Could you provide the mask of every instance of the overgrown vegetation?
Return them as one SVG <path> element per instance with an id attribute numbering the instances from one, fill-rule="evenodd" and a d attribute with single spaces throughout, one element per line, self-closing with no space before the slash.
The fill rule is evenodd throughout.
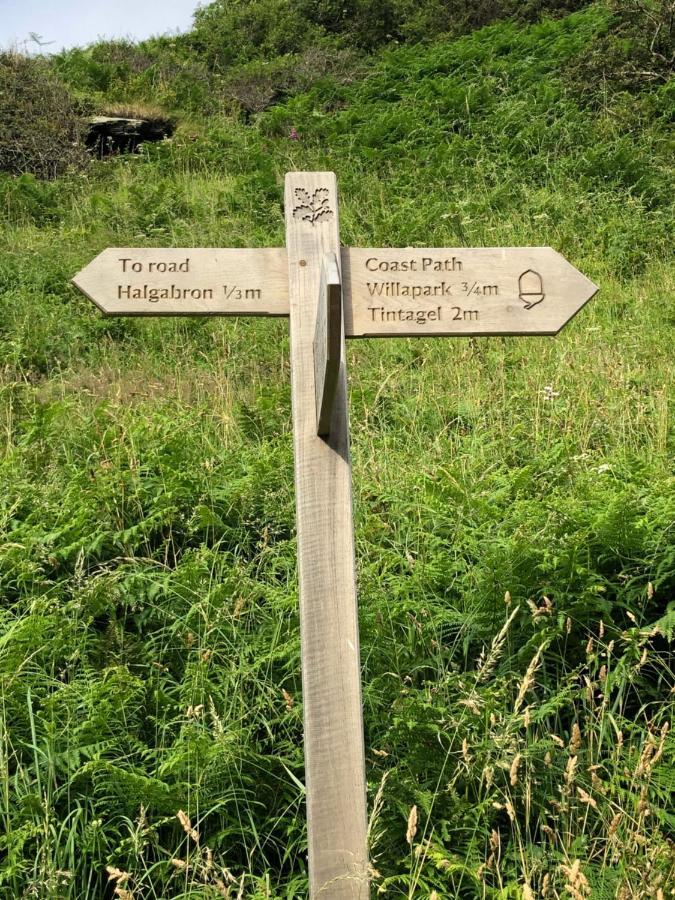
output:
<path id="1" fill-rule="evenodd" d="M 45 178 L 52 178 L 83 166 L 86 156 L 82 142 L 84 129 L 81 117 L 68 92 L 44 60 L 28 58 L 13 52 L 0 53 L 0 171 L 16 174 L 30 174 Z"/>
<path id="2" fill-rule="evenodd" d="M 612 28 L 594 45 L 587 59 L 576 61 L 578 80 L 590 101 L 602 95 L 597 90 L 598 84 L 612 91 L 622 90 L 637 91 L 647 83 L 668 83 L 675 70 L 675 0 L 612 0 Z"/>
<path id="3" fill-rule="evenodd" d="M 73 274 L 105 246 L 277 246 L 283 243 L 283 173 L 290 169 L 334 169 L 339 177 L 343 243 L 364 246 L 553 245 L 602 287 L 600 294 L 558 338 L 362 341 L 348 347 L 373 884 L 383 897 L 666 900 L 675 882 L 675 742 L 671 730 L 675 684 L 675 486 L 672 473 L 673 187 L 673 81 L 668 75 L 583 86 L 582 70 L 617 26 L 613 10 L 598 6 L 531 25 L 501 21 L 456 39 L 389 48 L 309 79 L 268 104 L 249 104 L 248 123 L 222 99 L 206 104 L 199 62 L 180 39 L 156 41 L 152 65 L 80 85 L 82 103 L 170 100 L 183 120 L 173 140 L 44 183 L 28 175 L 0 180 L 0 335 L 2 412 L 0 604 L 0 896 L 56 898 L 301 898 L 307 893 L 287 326 L 275 320 L 106 320 L 68 283 Z M 64 55 L 53 63 L 67 81 L 104 67 L 112 45 Z M 222 79 L 287 69 L 289 57 L 227 69 Z M 194 68 L 168 74 L 181 53 Z M 124 44 L 123 60 L 147 50 Z"/>

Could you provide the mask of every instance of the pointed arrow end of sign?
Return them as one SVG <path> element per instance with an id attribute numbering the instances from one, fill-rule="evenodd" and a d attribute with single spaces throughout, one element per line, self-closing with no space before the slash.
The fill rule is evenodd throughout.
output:
<path id="1" fill-rule="evenodd" d="M 556 335 L 573 320 L 576 316 L 598 292 L 600 288 L 571 263 L 560 253 L 552 248 L 547 248 L 558 257 L 571 272 L 575 282 L 574 287 L 575 307 L 569 316 L 553 334 Z"/>
<path id="2" fill-rule="evenodd" d="M 109 253 L 112 248 L 108 248 L 102 251 L 71 279 L 71 283 L 83 294 L 105 315 L 112 315 L 96 298 L 94 289 L 98 281 L 92 283 L 92 278 L 98 270 L 98 265 L 101 259 Z"/>

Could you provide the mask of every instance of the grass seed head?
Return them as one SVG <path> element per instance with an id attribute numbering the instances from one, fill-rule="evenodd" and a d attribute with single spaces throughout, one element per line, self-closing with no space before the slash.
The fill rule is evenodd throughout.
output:
<path id="1" fill-rule="evenodd" d="M 566 767 L 565 776 L 565 781 L 567 785 L 571 785 L 574 781 L 577 763 L 577 755 L 571 755 L 568 759 Z"/>
<path id="2" fill-rule="evenodd" d="M 417 810 L 417 806 L 413 805 L 408 816 L 406 836 L 406 841 L 411 846 L 417 831 L 418 815 Z"/>
<path id="3" fill-rule="evenodd" d="M 597 809 L 597 803 L 593 797 L 581 788 L 582 787 L 577 786 L 577 792 L 582 803 L 584 803 L 591 806 L 595 809 Z"/>
<path id="4" fill-rule="evenodd" d="M 518 782 L 519 778 L 518 773 L 522 757 L 522 753 L 517 753 L 512 762 L 509 773 L 510 781 L 511 786 L 515 786 Z"/>
<path id="5" fill-rule="evenodd" d="M 199 835 L 196 829 L 193 828 L 190 820 L 186 813 L 180 809 L 176 815 L 180 822 L 186 834 L 197 844 L 199 843 Z"/>
<path id="6" fill-rule="evenodd" d="M 114 880 L 119 885 L 123 885 L 131 877 L 130 873 L 125 872 L 113 866 L 106 866 L 106 870 L 109 876 L 108 881 Z"/>

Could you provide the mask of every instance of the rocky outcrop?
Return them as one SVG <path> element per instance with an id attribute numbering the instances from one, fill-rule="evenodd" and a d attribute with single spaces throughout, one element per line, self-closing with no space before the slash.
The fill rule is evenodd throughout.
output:
<path id="1" fill-rule="evenodd" d="M 141 143 L 159 141 L 171 136 L 174 130 L 174 124 L 168 119 L 151 119 L 110 116 L 96 116 L 89 119 L 86 140 L 87 147 L 99 158 L 114 154 L 136 152 Z"/>

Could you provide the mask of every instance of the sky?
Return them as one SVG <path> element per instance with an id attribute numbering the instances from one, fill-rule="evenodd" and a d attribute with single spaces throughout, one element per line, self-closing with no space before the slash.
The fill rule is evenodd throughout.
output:
<path id="1" fill-rule="evenodd" d="M 0 48 L 16 47 L 30 51 L 37 49 L 35 43 L 30 40 L 30 33 L 35 32 L 45 42 L 55 42 L 43 47 L 43 52 L 55 52 L 65 47 L 84 46 L 103 37 L 127 37 L 138 40 L 154 35 L 187 31 L 191 27 L 193 10 L 199 5 L 199 0 L 110 0 L 106 3 L 99 0 L 0 0 Z"/>

